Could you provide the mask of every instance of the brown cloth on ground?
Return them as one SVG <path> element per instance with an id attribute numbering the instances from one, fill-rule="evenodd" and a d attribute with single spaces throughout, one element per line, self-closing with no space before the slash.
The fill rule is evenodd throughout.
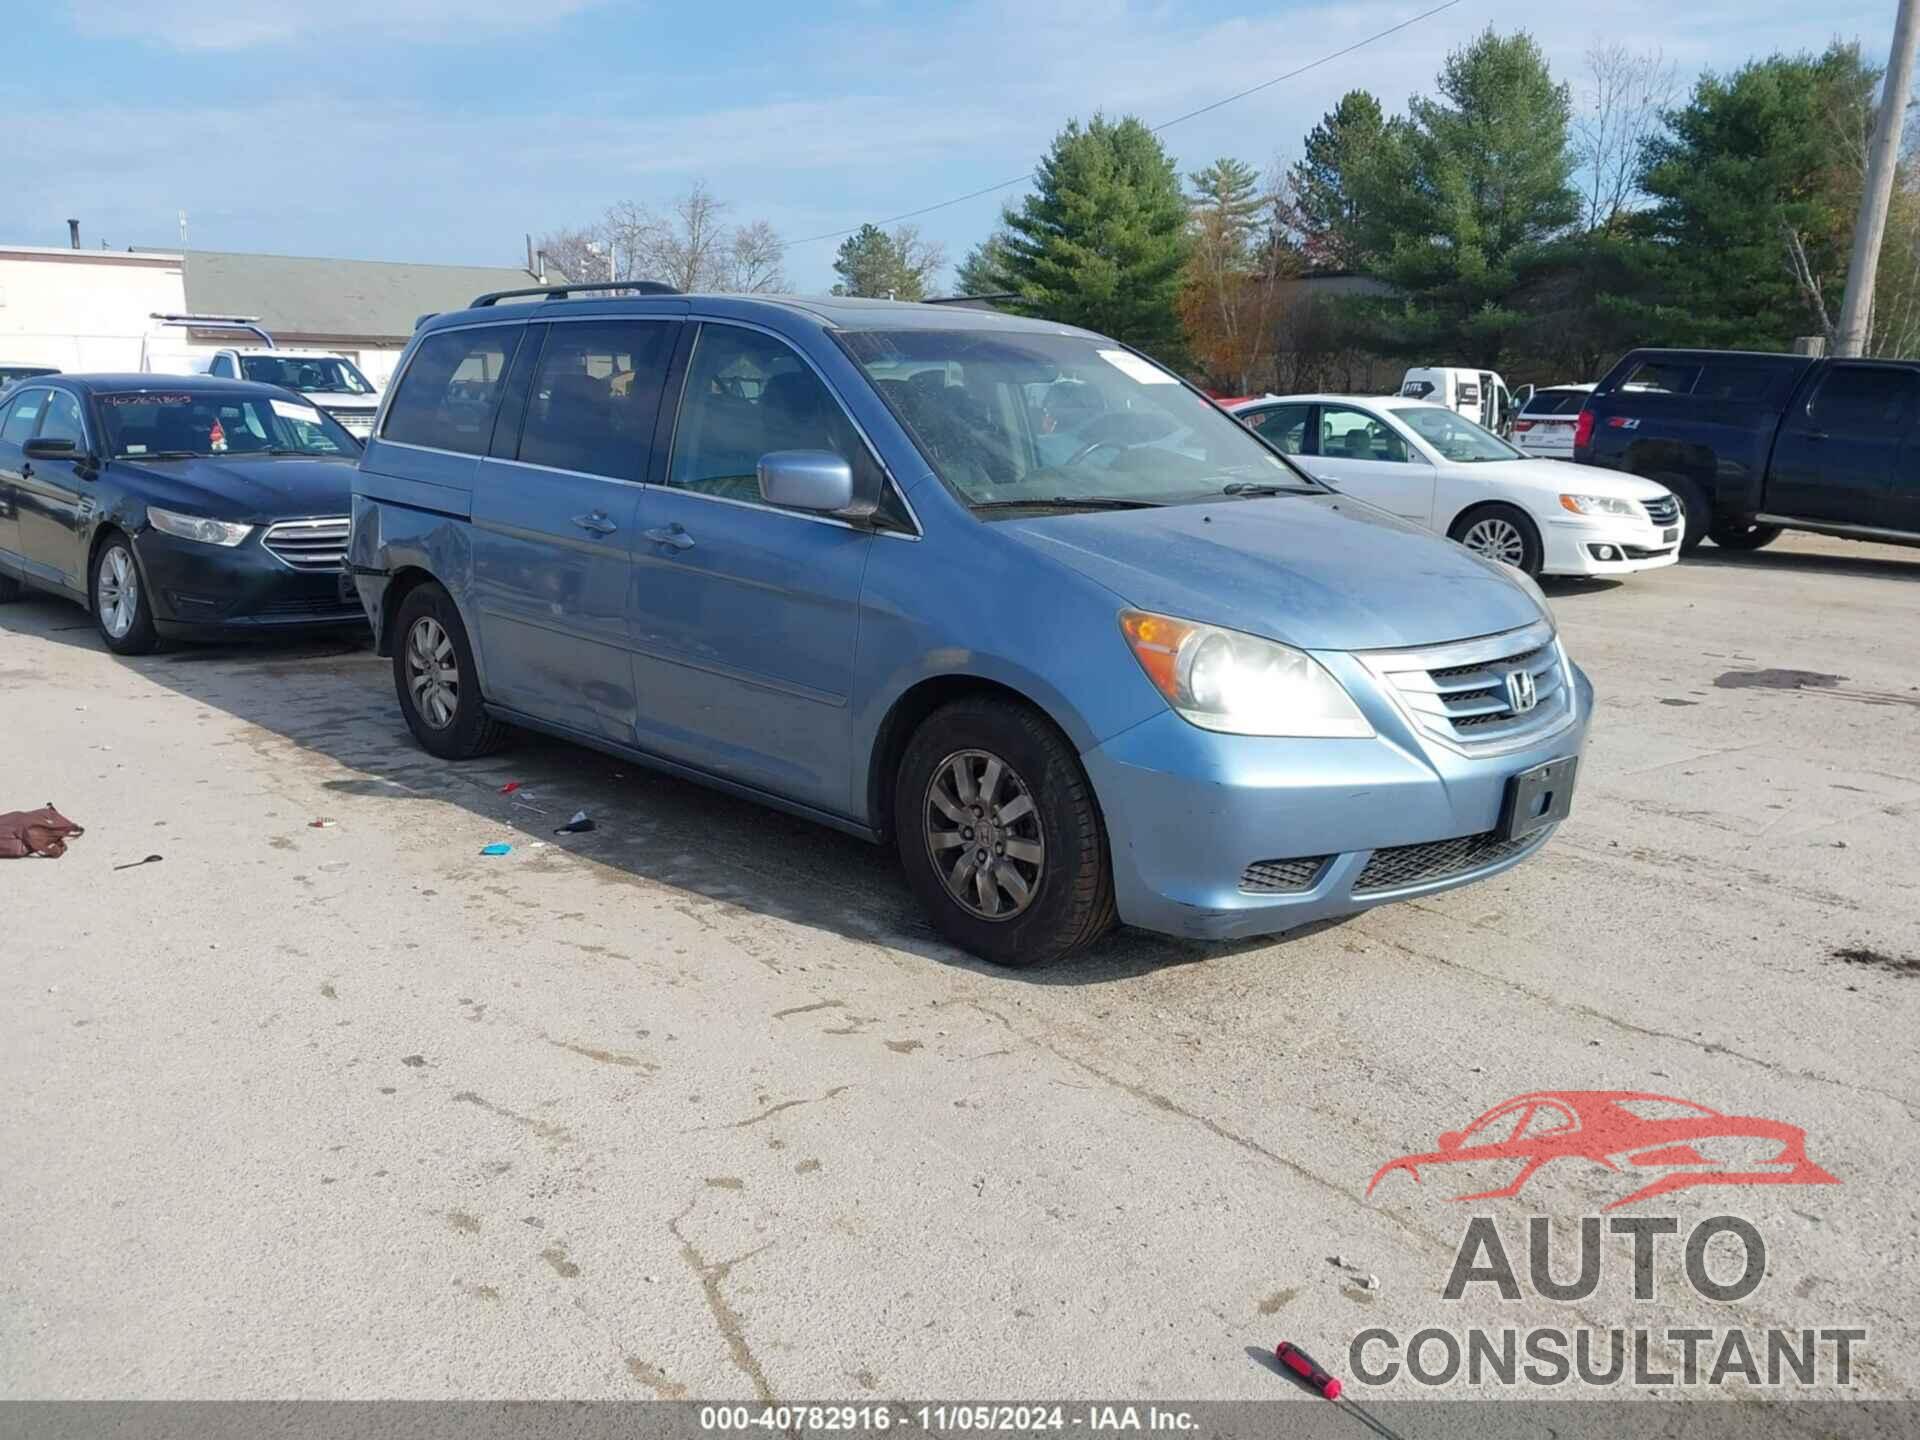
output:
<path id="1" fill-rule="evenodd" d="M 84 828 L 59 815 L 50 802 L 40 810 L 0 813 L 0 858 L 21 858 L 32 856 L 57 859 L 66 852 L 68 839 L 84 835 Z"/>

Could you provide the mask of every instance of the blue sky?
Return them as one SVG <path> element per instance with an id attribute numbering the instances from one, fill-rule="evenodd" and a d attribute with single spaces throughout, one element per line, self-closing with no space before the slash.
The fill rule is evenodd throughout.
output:
<path id="1" fill-rule="evenodd" d="M 65 244 L 65 218 L 79 216 L 86 244 L 172 246 L 182 208 L 198 248 L 511 265 L 524 255 L 523 234 L 590 220 L 616 200 L 660 205 L 700 176 L 740 220 L 766 218 L 789 240 L 890 217 L 1022 173 L 1070 116 L 1135 113 L 1154 124 L 1289 70 L 1430 7 L 1436 0 L 1238 6 L 1231 0 L 997 0 L 936 6 L 742 0 L 696 5 L 629 0 L 52 0 L 10 9 L 0 105 L 11 144 L 0 194 L 0 243 Z M 1349 87 L 1366 86 L 1394 110 L 1427 85 L 1446 53 L 1484 27 L 1531 28 L 1577 92 L 1581 53 L 1598 38 L 1661 50 L 1688 75 L 1776 50 L 1818 49 L 1838 35 L 1884 57 L 1894 0 L 1809 6 L 1702 0 L 1591 0 L 1581 7 L 1469 0 L 1378 44 L 1164 133 L 1183 170 L 1230 153 L 1259 165 L 1297 152 L 1305 132 Z M 944 209 L 918 222 L 957 261 L 1018 189 Z M 786 268 L 798 290 L 831 284 L 831 241 L 792 247 Z"/>

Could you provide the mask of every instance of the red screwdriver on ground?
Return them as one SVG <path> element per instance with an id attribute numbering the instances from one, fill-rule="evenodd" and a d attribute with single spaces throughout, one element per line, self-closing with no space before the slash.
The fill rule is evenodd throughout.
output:
<path id="1" fill-rule="evenodd" d="M 1276 1360 L 1323 1397 L 1344 1407 L 1352 1415 L 1387 1440 L 1405 1440 L 1357 1402 L 1343 1395 L 1341 1380 L 1333 1376 L 1308 1354 L 1290 1341 L 1281 1341 L 1276 1348 Z"/>

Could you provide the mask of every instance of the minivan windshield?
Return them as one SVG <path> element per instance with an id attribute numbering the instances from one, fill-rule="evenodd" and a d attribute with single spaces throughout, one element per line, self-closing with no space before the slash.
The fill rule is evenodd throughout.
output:
<path id="1" fill-rule="evenodd" d="M 842 332 L 840 339 L 911 434 L 937 475 L 972 507 L 1101 508 L 1180 503 L 1232 494 L 1318 493 L 1318 488 L 1230 417 L 1180 383 L 1173 374 L 1113 343 L 1086 337 L 1005 331 L 899 330 Z"/>
<path id="2" fill-rule="evenodd" d="M 244 356 L 240 360 L 243 379 L 274 385 L 304 393 L 335 393 L 371 395 L 374 388 L 350 361 L 338 357 Z"/>
<path id="3" fill-rule="evenodd" d="M 355 459 L 362 448 L 337 422 L 313 406 L 296 400 L 216 392 L 142 390 L 97 395 L 111 456 L 137 460 L 213 458 L 263 455 Z"/>
<path id="4" fill-rule="evenodd" d="M 1457 412 L 1430 404 L 1418 404 L 1393 409 L 1394 416 L 1449 461 L 1460 463 L 1478 463 L 1527 459 L 1525 453 Z"/>

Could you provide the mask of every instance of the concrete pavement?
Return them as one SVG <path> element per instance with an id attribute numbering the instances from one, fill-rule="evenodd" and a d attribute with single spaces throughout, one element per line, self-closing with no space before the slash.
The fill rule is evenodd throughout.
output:
<path id="1" fill-rule="evenodd" d="M 933 938 L 884 851 L 596 754 L 539 739 L 462 768 L 421 753 L 401 725 L 385 663 L 357 648 L 183 651 L 127 663 L 104 653 L 80 610 L 42 599 L 0 608 L 0 810 L 52 802 L 89 830 L 61 862 L 0 862 L 0 1230 L 0 1394 L 9 1397 L 1270 1397 L 1279 1382 L 1248 1353 L 1290 1335 L 1339 1369 L 1365 1327 L 1864 1326 L 1852 1394 L 1920 1393 L 1920 1026 L 1919 553 L 1795 538 L 1751 557 L 1715 554 L 1617 586 L 1557 586 L 1553 598 L 1570 650 L 1593 676 L 1602 704 L 1573 817 L 1539 859 L 1496 881 L 1278 941 L 1214 949 L 1123 932 L 1077 963 L 1033 975 L 992 971 Z M 1599 1289 L 1581 1303 L 1440 1296 L 1472 1212 L 1495 1216 L 1523 1269 L 1527 1217 L 1546 1213 L 1572 1271 L 1580 1218 L 1623 1192 L 1612 1174 L 1572 1161 L 1544 1169 L 1517 1198 L 1461 1206 L 1445 1173 L 1366 1188 L 1377 1166 L 1532 1090 L 1647 1090 L 1797 1125 L 1839 1185 L 1693 1190 L 1624 1212 L 1676 1216 L 1651 1303 L 1633 1299 L 1628 1238 L 1608 1237 Z M 1701 1300 L 1683 1282 L 1679 1243 L 1699 1218 L 1726 1211 L 1749 1219 L 1767 1243 L 1766 1281 L 1732 1305 Z M 1403 1377 L 1364 1398 L 1496 1393 L 1458 1381 L 1434 1391 Z M 591 835 L 552 834 L 579 807 L 600 822 Z"/>

